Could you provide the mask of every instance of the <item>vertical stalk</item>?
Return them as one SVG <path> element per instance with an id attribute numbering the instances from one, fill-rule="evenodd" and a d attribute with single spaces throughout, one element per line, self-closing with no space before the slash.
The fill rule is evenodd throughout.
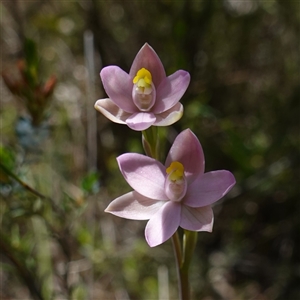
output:
<path id="1" fill-rule="evenodd" d="M 154 127 L 152 126 L 146 130 L 145 129 L 142 133 L 142 142 L 145 152 L 148 156 L 153 158 L 159 160 L 159 140 L 158 131 L 157 127 Z"/>
<path id="2" fill-rule="evenodd" d="M 172 240 L 176 261 L 176 265 L 178 277 L 178 281 L 180 300 L 190 300 L 190 292 L 189 277 L 188 273 L 190 264 L 197 240 L 197 232 L 194 232 L 185 230 L 183 240 L 183 252 L 182 252 L 179 238 L 178 231 L 172 236 Z"/>

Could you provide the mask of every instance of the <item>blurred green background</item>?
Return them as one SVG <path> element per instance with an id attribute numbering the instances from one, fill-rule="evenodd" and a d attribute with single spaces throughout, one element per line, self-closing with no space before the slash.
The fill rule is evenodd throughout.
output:
<path id="1" fill-rule="evenodd" d="M 181 101 L 185 109 L 182 119 L 174 125 L 161 131 L 165 155 L 176 135 L 185 128 L 191 128 L 201 141 L 206 158 L 206 170 L 228 169 L 234 174 L 238 183 L 228 196 L 214 206 L 215 222 L 213 233 L 200 233 L 190 272 L 193 299 L 213 300 L 217 299 L 300 300 L 300 276 L 299 121 L 299 29 L 300 1 L 285 0 L 121 1 L 108 0 L 54 1 L 22 1 L 1 1 L 1 99 L 0 116 L 1 134 L 0 157 L 1 286 L 0 299 L 109 299 L 124 300 L 177 299 L 177 280 L 171 241 L 152 249 L 145 242 L 143 233 L 146 222 L 120 219 L 102 211 L 116 197 L 130 190 L 118 169 L 115 158 L 122 153 L 132 151 L 143 153 L 140 133 L 118 124 L 113 124 L 93 109 L 95 101 L 106 96 L 98 74 L 102 67 L 114 64 L 128 72 L 136 54 L 147 41 L 159 55 L 168 75 L 181 68 L 191 73 L 191 83 Z"/>

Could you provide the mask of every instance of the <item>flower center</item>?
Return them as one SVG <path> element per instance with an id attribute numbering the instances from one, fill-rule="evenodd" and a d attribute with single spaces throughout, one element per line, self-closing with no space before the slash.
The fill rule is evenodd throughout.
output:
<path id="1" fill-rule="evenodd" d="M 170 166 L 165 170 L 168 175 L 165 181 L 165 191 L 170 200 L 178 202 L 183 198 L 186 193 L 187 188 L 187 184 L 186 179 L 184 175 L 184 167 L 180 162 L 176 161 L 172 162 Z"/>
<path id="2" fill-rule="evenodd" d="M 154 86 L 152 82 L 152 77 L 151 72 L 144 68 L 141 68 L 137 73 L 133 80 L 134 85 L 132 93 L 134 104 L 142 111 L 147 111 L 151 109 L 155 102 L 156 91 Z"/>
<path id="3" fill-rule="evenodd" d="M 143 92 L 145 88 L 150 88 L 151 86 L 152 80 L 152 76 L 150 72 L 147 69 L 143 68 L 139 70 L 133 80 L 133 83 L 137 85 Z"/>
<path id="4" fill-rule="evenodd" d="M 179 162 L 175 161 L 176 162 L 172 162 L 170 166 L 166 169 L 167 174 L 170 174 L 170 177 L 169 175 L 170 180 L 175 181 L 181 179 L 183 179 L 182 178 L 184 174 L 184 169 L 183 165 Z"/>

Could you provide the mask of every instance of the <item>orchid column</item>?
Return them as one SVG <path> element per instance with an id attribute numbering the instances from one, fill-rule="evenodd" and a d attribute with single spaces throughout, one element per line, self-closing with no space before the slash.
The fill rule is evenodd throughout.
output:
<path id="1" fill-rule="evenodd" d="M 234 176 L 228 171 L 224 170 L 204 173 L 204 155 L 200 142 L 191 130 L 187 129 L 180 133 L 175 140 L 167 156 L 165 163 L 161 163 L 158 159 L 160 153 L 157 134 L 156 126 L 168 126 L 179 120 L 183 113 L 183 106 L 179 101 L 187 89 L 190 79 L 189 73 L 180 70 L 167 77 L 161 61 L 155 52 L 149 45 L 145 44 L 135 58 L 128 74 L 116 66 L 109 66 L 103 69 L 100 74 L 105 90 L 109 98 L 98 100 L 94 107 L 115 123 L 126 124 L 133 130 L 142 131 L 143 145 L 147 156 L 134 153 L 126 153 L 117 158 L 120 170 L 133 191 L 119 197 L 110 203 L 105 211 L 123 218 L 138 220 L 148 220 L 145 231 L 145 238 L 150 247 L 157 246 L 172 238 L 176 259 L 179 277 L 180 298 L 186 300 L 190 299 L 188 276 L 188 269 L 196 242 L 196 231 L 212 231 L 213 223 L 213 213 L 211 205 L 225 195 L 235 183 Z M 180 240 L 177 232 L 178 226 L 184 229 L 183 244 Z"/>

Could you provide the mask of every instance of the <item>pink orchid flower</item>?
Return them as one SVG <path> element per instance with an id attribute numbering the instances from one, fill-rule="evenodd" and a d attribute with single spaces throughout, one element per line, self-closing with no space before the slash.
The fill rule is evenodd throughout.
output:
<path id="1" fill-rule="evenodd" d="M 175 232 L 179 226 L 190 231 L 212 231 L 213 223 L 213 213 L 211 205 L 228 193 L 235 183 L 235 179 L 231 172 L 224 170 L 215 171 L 204 173 L 204 156 L 201 144 L 193 132 L 188 129 L 179 134 L 175 140 L 168 154 L 165 165 L 154 159 L 144 155 L 132 153 L 123 154 L 117 158 L 120 169 L 125 179 L 134 190 L 117 198 L 109 204 L 105 211 L 120 217 L 135 220 L 149 220 L 145 229 L 145 236 L 149 246 L 154 247 L 168 240 Z"/>
<path id="2" fill-rule="evenodd" d="M 121 124 L 127 124 L 131 129 L 139 131 L 145 130 L 152 125 L 157 126 L 167 126 L 172 124 L 179 120 L 183 113 L 183 106 L 179 101 L 185 92 L 190 82 L 190 76 L 188 72 L 180 70 L 167 77 L 161 61 L 153 48 L 146 43 L 140 50 L 133 61 L 129 74 L 128 74 L 117 66 L 108 66 L 102 69 L 100 73 L 104 88 L 109 98 L 101 99 L 95 103 L 95 108 L 105 116 L 112 121 Z"/>

